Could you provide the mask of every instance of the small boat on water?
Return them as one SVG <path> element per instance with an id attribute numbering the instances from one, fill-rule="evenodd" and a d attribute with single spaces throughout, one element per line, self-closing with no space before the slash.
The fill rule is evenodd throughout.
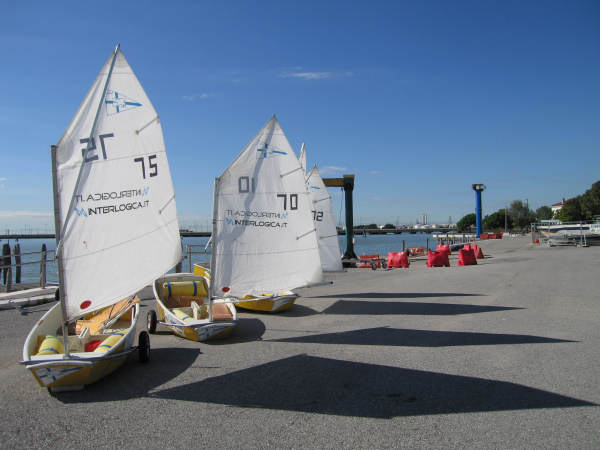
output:
<path id="1" fill-rule="evenodd" d="M 548 239 L 548 242 L 552 245 L 580 244 L 593 245 L 600 245 L 600 221 L 598 217 L 594 221 L 570 222 L 562 222 L 557 220 L 543 221 L 539 224 L 536 224 L 536 228 L 543 237 Z"/>
<path id="2" fill-rule="evenodd" d="M 137 350 L 141 361 L 149 359 L 150 345 L 148 334 L 143 330 L 136 338 L 136 326 L 140 311 L 139 302 L 133 295 L 181 260 L 181 248 L 174 194 L 159 118 L 150 101 L 118 46 L 106 62 L 64 134 L 51 152 L 59 287 L 59 300 L 34 326 L 25 340 L 22 362 L 41 385 L 54 391 L 79 389 L 102 378 L 122 365 L 130 353 Z"/>

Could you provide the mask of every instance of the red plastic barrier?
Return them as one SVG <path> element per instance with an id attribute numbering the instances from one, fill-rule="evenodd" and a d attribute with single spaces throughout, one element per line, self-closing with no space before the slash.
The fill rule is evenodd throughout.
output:
<path id="1" fill-rule="evenodd" d="M 388 269 L 393 268 L 408 268 L 410 264 L 408 258 L 408 252 L 388 252 L 388 258 L 387 267 Z"/>
<path id="2" fill-rule="evenodd" d="M 437 251 L 444 251 L 448 253 L 450 256 L 451 252 L 450 245 L 448 244 L 438 244 L 436 250 Z"/>
<path id="3" fill-rule="evenodd" d="M 488 237 L 488 239 L 498 239 L 497 235 L 495 234 L 489 234 Z"/>
<path id="4" fill-rule="evenodd" d="M 476 265 L 477 263 L 474 250 L 470 250 L 461 249 L 459 252 L 458 265 L 461 266 L 472 265 Z"/>
<path id="5" fill-rule="evenodd" d="M 444 251 L 434 251 L 428 250 L 428 258 L 426 263 L 428 267 L 450 267 L 449 259 L 448 257 L 448 253 Z"/>
<path id="6" fill-rule="evenodd" d="M 466 250 L 471 250 L 471 244 L 464 244 L 463 249 Z"/>
<path id="7" fill-rule="evenodd" d="M 380 258 L 379 254 L 375 254 L 371 255 L 361 255 L 358 259 L 365 260 L 371 260 L 380 259 Z M 358 266 L 360 268 L 372 268 L 372 265 L 369 263 L 364 263 L 360 262 Z M 381 261 L 380 263 L 379 261 L 375 263 L 377 268 L 381 268 Z"/>
<path id="8" fill-rule="evenodd" d="M 480 239 L 483 240 L 489 239 L 489 235 L 487 233 L 483 233 L 480 235 Z"/>
<path id="9" fill-rule="evenodd" d="M 476 245 L 474 245 L 474 252 L 477 260 L 478 259 L 483 259 L 484 257 L 483 253 L 481 248 Z"/>

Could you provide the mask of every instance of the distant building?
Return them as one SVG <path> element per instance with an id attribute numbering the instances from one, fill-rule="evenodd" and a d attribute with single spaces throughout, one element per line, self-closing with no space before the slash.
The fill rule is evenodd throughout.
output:
<path id="1" fill-rule="evenodd" d="M 556 203 L 552 205 L 551 206 L 552 212 L 554 216 L 558 211 L 560 211 L 566 202 L 570 200 L 571 200 L 575 199 L 573 198 L 566 200 L 563 198 L 561 202 Z"/>

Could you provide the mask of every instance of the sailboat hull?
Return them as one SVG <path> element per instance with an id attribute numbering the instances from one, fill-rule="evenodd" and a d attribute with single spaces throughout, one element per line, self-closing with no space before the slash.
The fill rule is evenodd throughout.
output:
<path id="1" fill-rule="evenodd" d="M 207 279 L 201 276 L 188 273 L 181 273 L 177 274 L 168 274 L 156 280 L 153 286 L 156 303 L 156 307 L 160 322 L 175 334 L 186 339 L 198 342 L 225 338 L 229 336 L 237 323 L 237 313 L 235 307 L 228 301 L 224 299 L 213 300 L 213 313 L 214 320 L 210 320 L 206 317 L 193 317 L 191 309 L 186 303 L 182 308 L 174 308 L 173 299 L 163 293 L 163 286 L 167 283 L 189 283 L 194 282 L 208 285 Z M 201 307 L 207 303 L 207 299 L 200 296 L 195 297 L 185 295 L 182 297 L 196 302 Z M 214 314 L 216 307 L 222 314 L 218 316 Z M 187 318 L 181 312 L 187 313 Z"/>
<path id="2" fill-rule="evenodd" d="M 135 350 L 133 344 L 139 311 L 139 304 L 134 304 L 127 317 L 114 323 L 118 327 L 122 327 L 125 322 L 128 327 L 126 332 L 123 328 L 118 328 L 125 333 L 107 352 L 98 352 L 72 351 L 67 359 L 63 353 L 48 355 L 38 355 L 39 340 L 47 335 L 55 335 L 61 325 L 61 315 L 60 304 L 57 303 L 39 320 L 29 334 L 24 345 L 22 362 L 40 385 L 53 391 L 82 389 L 86 385 L 94 383 L 117 369 L 124 364 L 129 354 Z M 82 338 L 75 336 L 69 336 L 69 343 L 73 345 L 73 350 L 83 350 L 85 343 L 98 338 L 108 338 L 111 334 L 107 332 L 104 336 L 89 336 Z M 77 343 L 82 348 L 74 348 Z"/>
<path id="3" fill-rule="evenodd" d="M 298 296 L 298 295 L 290 291 L 280 294 L 271 298 L 257 300 L 257 297 L 247 296 L 239 300 L 236 306 L 246 310 L 268 312 L 281 312 L 290 309 L 293 305 Z M 248 300 L 250 301 L 243 301 Z"/>
<path id="4" fill-rule="evenodd" d="M 265 299 L 249 295 L 239 300 L 236 304 L 236 306 L 245 310 L 267 312 L 280 312 L 290 309 L 293 305 L 298 295 L 290 291 L 284 291 L 275 296 L 268 294 L 264 294 Z M 210 272 L 205 267 L 195 264 L 194 263 L 193 269 L 195 275 L 201 276 L 206 279 L 207 283 L 210 284 Z"/>

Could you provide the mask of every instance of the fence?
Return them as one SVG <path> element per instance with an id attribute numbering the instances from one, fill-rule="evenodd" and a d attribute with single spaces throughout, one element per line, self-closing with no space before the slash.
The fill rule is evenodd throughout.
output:
<path id="1" fill-rule="evenodd" d="M 2 274 L 2 282 L 6 287 L 6 292 L 10 292 L 13 286 L 13 267 L 15 275 L 15 284 L 21 284 L 21 266 L 39 264 L 40 268 L 39 286 L 43 288 L 46 287 L 46 270 L 49 254 L 52 256 L 50 262 L 54 261 L 54 251 L 48 251 L 45 244 L 42 244 L 41 251 L 37 252 L 31 252 L 21 253 L 18 242 L 11 251 L 9 243 L 4 243 L 2 249 L 2 257 L 0 267 Z M 23 262 L 21 257 L 34 257 L 34 260 Z M 39 255 L 39 259 L 35 259 L 35 255 Z M 11 261 L 14 257 L 14 263 Z"/>

